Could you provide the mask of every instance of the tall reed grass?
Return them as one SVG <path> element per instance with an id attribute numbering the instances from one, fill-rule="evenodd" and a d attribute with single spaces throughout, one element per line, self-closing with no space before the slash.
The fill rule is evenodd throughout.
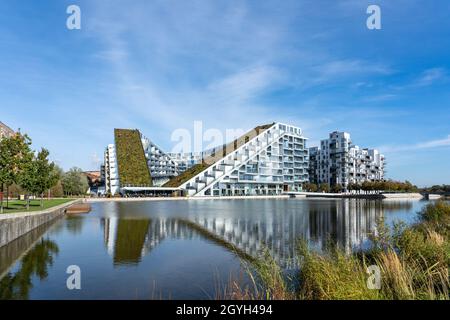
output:
<path id="1" fill-rule="evenodd" d="M 247 265 L 247 273 L 251 280 L 247 286 L 235 279 L 230 280 L 221 298 L 250 300 L 257 299 L 281 300 L 302 299 L 362 299 L 366 300 L 385 299 L 440 299 L 449 300 L 449 287 L 450 243 L 449 238 L 450 216 L 450 204 L 440 201 L 428 205 L 418 214 L 419 220 L 415 225 L 409 226 L 397 224 L 391 229 L 386 226 L 383 220 L 378 221 L 377 232 L 371 238 L 373 246 L 370 251 L 347 254 L 342 249 L 331 247 L 323 253 L 312 252 L 305 241 L 299 241 L 297 252 L 298 258 L 301 262 L 300 269 L 295 276 L 286 277 L 282 269 L 270 255 L 267 250 L 261 253 L 260 257 Z M 368 285 L 368 267 L 374 265 L 379 268 L 381 277 L 380 289 L 370 289 Z"/>

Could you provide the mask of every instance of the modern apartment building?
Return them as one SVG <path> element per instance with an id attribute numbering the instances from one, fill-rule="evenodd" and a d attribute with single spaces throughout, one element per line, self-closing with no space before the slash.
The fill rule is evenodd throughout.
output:
<path id="1" fill-rule="evenodd" d="M 319 147 L 312 147 L 310 148 L 309 149 L 309 166 L 308 170 L 309 180 L 310 183 L 319 184 L 318 173 L 317 175 L 319 162 L 318 160 L 319 158 L 319 154 L 320 150 Z"/>
<path id="2" fill-rule="evenodd" d="M 210 196 L 276 195 L 280 194 L 284 191 L 302 191 L 302 183 L 308 182 L 308 151 L 306 147 L 306 140 L 300 128 L 280 123 L 273 123 L 266 125 L 259 126 L 230 143 L 214 150 L 212 154 L 164 185 L 168 187 L 175 187 L 185 191 L 186 195 L 193 197 Z"/>
<path id="3" fill-rule="evenodd" d="M 0 121 L 0 141 L 3 138 L 10 137 L 16 133 L 12 129 Z"/>
<path id="4" fill-rule="evenodd" d="M 152 178 L 152 182 L 154 186 L 160 186 L 169 181 L 173 177 L 179 175 L 179 168 L 177 163 L 167 154 L 160 148 L 154 144 L 151 140 L 142 135 L 141 138 L 143 147 L 148 166 L 150 170 L 150 174 Z"/>
<path id="5" fill-rule="evenodd" d="M 183 172 L 189 169 L 195 165 L 199 163 L 201 163 L 202 159 L 203 159 L 209 155 L 211 153 L 203 152 L 185 152 L 183 153 L 168 153 L 168 156 L 170 156 L 172 160 L 176 163 L 179 172 Z"/>
<path id="6" fill-rule="evenodd" d="M 326 183 L 330 185 L 340 185 L 346 188 L 351 183 L 357 183 L 361 184 L 365 181 L 375 181 L 384 179 L 385 165 L 385 157 L 376 149 L 361 148 L 353 144 L 349 133 L 336 131 L 329 134 L 329 138 L 321 140 L 320 147 L 310 148 L 309 169 L 310 182 L 318 184 L 322 183 Z"/>
<path id="7" fill-rule="evenodd" d="M 105 193 L 113 195 L 123 193 L 124 189 L 137 190 L 143 190 L 160 186 L 178 174 L 177 164 L 173 160 L 148 138 L 144 136 L 137 130 L 119 129 L 115 129 L 115 138 L 114 144 L 109 144 L 105 151 L 104 162 L 101 168 L 102 176 L 104 176 L 105 186 Z"/>
<path id="8" fill-rule="evenodd" d="M 308 182 L 308 151 L 306 147 L 306 140 L 300 128 L 280 123 L 274 123 L 266 125 L 259 126 L 228 144 L 211 149 L 201 153 L 181 154 L 166 154 L 148 139 L 142 136 L 138 130 L 115 129 L 115 143 L 108 146 L 105 152 L 105 172 L 106 192 L 111 194 L 147 191 L 151 192 L 168 191 L 193 197 L 209 196 L 256 195 L 277 195 L 285 191 L 302 191 L 302 183 Z"/>

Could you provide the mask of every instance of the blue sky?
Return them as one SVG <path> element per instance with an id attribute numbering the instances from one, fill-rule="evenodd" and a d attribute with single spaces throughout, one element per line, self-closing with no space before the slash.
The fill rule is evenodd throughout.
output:
<path id="1" fill-rule="evenodd" d="M 450 1 L 381 0 L 315 1 L 232 1 L 228 0 L 176 1 L 167 0 L 63 1 L 3 0 L 0 15 L 0 120 L 15 129 L 20 128 L 32 137 L 35 148 L 48 147 L 54 160 L 66 169 L 76 165 L 86 170 L 95 169 L 106 145 L 113 141 L 113 127 L 138 128 L 166 151 L 172 149 L 171 133 L 178 128 L 192 129 L 194 121 L 201 120 L 205 129 L 247 129 L 263 123 L 281 121 L 302 127 L 311 147 L 334 130 L 349 131 L 355 144 L 365 147 L 378 147 L 388 157 L 388 178 L 408 179 L 419 185 L 450 183 Z M 368 30 L 366 26 L 368 4 L 379 4 L 382 14 L 382 30 Z M 80 5 L 82 30 L 66 29 L 66 7 L 71 4 Z"/>

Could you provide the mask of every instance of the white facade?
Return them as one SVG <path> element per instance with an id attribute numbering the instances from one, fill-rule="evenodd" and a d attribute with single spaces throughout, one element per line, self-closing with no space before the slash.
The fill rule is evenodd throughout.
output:
<path id="1" fill-rule="evenodd" d="M 113 195 L 117 194 L 120 188 L 120 184 L 116 154 L 115 145 L 113 144 L 109 144 L 106 149 L 104 155 L 104 166 L 105 188 L 106 194 L 110 194 Z"/>
<path id="2" fill-rule="evenodd" d="M 346 132 L 331 132 L 328 139 L 321 140 L 320 148 L 310 148 L 310 158 L 309 171 L 311 183 L 326 183 L 330 185 L 340 185 L 346 188 L 349 183 L 357 183 L 361 184 L 365 181 L 375 181 L 384 179 L 384 174 L 385 158 L 378 150 L 374 149 L 361 148 L 352 144 L 350 134 Z"/>
<path id="3" fill-rule="evenodd" d="M 171 178 L 178 175 L 179 173 L 178 165 L 169 155 L 165 153 L 157 146 L 150 140 L 144 136 L 142 136 L 141 139 L 145 155 L 152 179 L 153 186 L 161 186 Z"/>
<path id="4" fill-rule="evenodd" d="M 177 165 L 177 167 L 180 173 L 185 171 L 197 164 L 200 163 L 203 158 L 207 156 L 208 155 L 204 152 L 187 152 L 183 153 L 168 153 L 168 154 L 171 158 Z"/>
<path id="5" fill-rule="evenodd" d="M 238 148 L 216 162 L 180 186 L 180 188 L 185 190 L 189 196 L 226 196 L 249 195 L 277 195 L 285 191 L 302 191 L 302 183 L 308 182 L 308 152 L 305 145 L 306 140 L 300 128 L 279 123 L 275 123 Z"/>

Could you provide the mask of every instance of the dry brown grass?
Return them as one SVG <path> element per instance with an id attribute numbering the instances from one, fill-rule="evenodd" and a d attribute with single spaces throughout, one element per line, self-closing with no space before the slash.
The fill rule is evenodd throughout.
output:
<path id="1" fill-rule="evenodd" d="M 383 221 L 380 222 L 378 235 L 372 239 L 374 244 L 373 250 L 365 253 L 347 254 L 338 248 L 332 248 L 323 253 L 312 252 L 304 241 L 299 243 L 297 257 L 302 263 L 297 278 L 284 278 L 282 269 L 267 252 L 250 264 L 247 271 L 252 283 L 246 286 L 236 279 L 231 279 L 223 293 L 226 298 L 243 300 L 266 299 L 280 300 L 299 299 L 364 299 L 368 300 L 383 299 L 395 300 L 400 299 L 449 300 L 449 287 L 450 243 L 448 234 L 450 211 L 450 205 L 438 202 L 427 206 L 419 215 L 422 219 L 420 223 L 409 227 L 398 225 L 392 230 L 386 228 Z M 368 275 L 367 269 L 370 264 L 380 267 L 381 277 L 381 288 L 376 290 L 367 288 Z M 288 285 L 297 281 L 300 285 L 297 291 L 292 290 Z"/>

